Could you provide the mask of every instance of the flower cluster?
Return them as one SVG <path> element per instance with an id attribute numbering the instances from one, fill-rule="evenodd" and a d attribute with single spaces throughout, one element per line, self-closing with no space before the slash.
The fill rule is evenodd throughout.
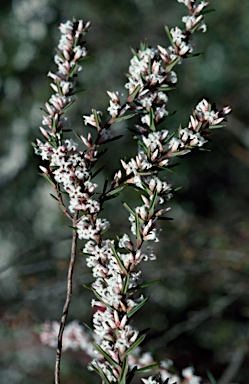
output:
<path id="1" fill-rule="evenodd" d="M 193 52 L 193 46 L 190 42 L 191 35 L 196 30 L 206 31 L 206 26 L 203 22 L 203 16 L 201 13 L 208 3 L 203 1 L 199 4 L 195 1 L 187 1 L 183 3 L 188 7 L 189 15 L 182 18 L 182 20 L 185 25 L 185 31 L 177 27 L 172 28 L 169 30 L 166 26 L 166 31 L 168 35 L 171 45 L 166 48 L 159 46 L 156 48 L 151 48 L 144 44 L 141 45 L 141 49 L 135 52 L 130 64 L 128 77 L 129 81 L 125 86 L 129 91 L 130 95 L 137 91 L 136 99 L 137 109 L 142 111 L 143 115 L 141 121 L 150 127 L 151 119 L 151 109 L 153 109 L 154 118 L 156 123 L 161 122 L 169 113 L 166 107 L 168 100 L 167 92 L 171 90 L 177 82 L 177 75 L 172 69 L 176 64 L 181 62 L 181 58 L 185 57 Z"/>
<path id="2" fill-rule="evenodd" d="M 66 325 L 63 340 L 63 347 L 66 351 L 67 349 L 76 350 L 82 350 L 91 358 L 96 357 L 96 354 L 94 350 L 93 341 L 84 326 L 80 325 L 74 320 Z M 188 367 L 182 370 L 183 381 L 176 372 L 172 360 L 163 360 L 159 362 L 159 368 L 160 378 L 163 383 L 167 378 L 169 384 L 200 384 L 200 377 L 196 376 L 192 367 Z M 47 321 L 41 325 L 40 339 L 43 344 L 54 348 L 57 347 L 57 338 L 60 325 L 57 321 L 51 322 Z M 138 346 L 129 356 L 129 364 L 131 368 L 137 367 L 139 369 L 149 366 L 153 367 L 153 366 L 158 365 L 149 351 L 144 354 Z M 136 334 L 133 330 L 133 334 L 128 334 L 129 328 L 127 327 L 123 333 L 123 338 L 120 338 L 117 344 L 118 349 L 122 350 L 127 343 L 127 333 L 130 338 Z M 156 384 L 160 381 L 151 375 L 148 379 L 141 379 L 146 384 Z M 95 318 L 94 316 L 94 322 L 96 329 L 103 329 L 99 325 L 103 319 L 100 317 L 99 312 Z M 99 361 L 98 366 L 102 368 L 109 379 L 112 378 L 107 368 L 103 362 Z M 104 336 L 99 332 L 92 335 L 96 341 L 100 340 Z M 104 317 L 104 322 L 107 323 L 107 316 Z M 110 324 L 112 321 L 111 317 L 109 317 Z M 95 360 L 94 364 L 97 365 Z"/>
<path id="3" fill-rule="evenodd" d="M 85 350 L 88 355 L 91 355 L 91 350 L 93 350 L 93 345 L 91 349 L 91 341 L 89 336 L 82 326 L 80 326 L 75 320 L 66 326 L 63 339 L 63 349 L 81 350 Z M 41 325 L 40 338 L 43 344 L 52 347 L 57 347 L 58 335 L 60 324 L 55 321 L 51 322 L 47 321 Z"/>
<path id="4" fill-rule="evenodd" d="M 86 328 L 75 321 L 67 324 L 65 328 L 63 340 L 63 347 L 65 350 L 70 349 L 75 351 L 80 350 L 84 351 L 90 358 L 97 357 L 94 349 L 92 336 L 96 342 L 103 338 L 101 322 L 104 321 L 106 325 L 109 322 L 115 328 L 112 318 L 109 313 L 105 315 L 103 319 L 98 312 L 94 319 L 95 328 L 97 332 L 90 335 Z M 150 352 L 142 353 L 141 348 L 137 347 L 129 356 L 129 366 L 132 368 L 137 367 L 138 369 L 150 366 L 151 367 L 159 366 L 160 379 L 163 383 L 167 378 L 169 384 L 200 384 L 200 377 L 195 375 L 192 367 L 188 367 L 182 370 L 182 380 L 176 372 L 172 360 L 163 360 L 158 363 L 157 364 Z M 60 325 L 57 321 L 51 322 L 47 321 L 41 325 L 40 339 L 43 344 L 55 348 L 57 347 L 57 338 Z M 121 337 L 117 343 L 117 349 L 123 351 L 128 342 L 129 338 L 137 338 L 137 332 L 126 326 Z M 109 371 L 103 362 L 95 360 L 94 363 L 103 369 L 110 381 L 112 378 Z M 151 376 L 147 379 L 141 379 L 146 384 L 157 384 L 159 380 L 152 376 Z"/>

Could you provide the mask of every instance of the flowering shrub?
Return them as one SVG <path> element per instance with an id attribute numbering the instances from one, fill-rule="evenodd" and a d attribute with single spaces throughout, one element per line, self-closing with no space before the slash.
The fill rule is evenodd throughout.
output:
<path id="1" fill-rule="evenodd" d="M 45 105 L 42 127 L 40 129 L 45 141 L 37 140 L 34 151 L 43 159 L 42 171 L 45 177 L 53 186 L 59 206 L 71 222 L 73 232 L 71 256 L 68 272 L 68 289 L 61 322 L 45 323 L 42 328 L 41 340 L 51 346 L 58 345 L 55 372 L 55 384 L 60 383 L 60 365 L 62 348 L 82 348 L 93 358 L 88 368 L 98 373 L 104 383 L 129 383 L 135 374 L 147 371 L 148 375 L 158 370 L 160 375 L 141 379 L 145 384 L 168 383 L 200 383 L 200 378 L 194 375 L 192 368 L 185 368 L 179 376 L 173 371 L 170 360 L 156 363 L 150 354 L 142 354 L 139 346 L 147 334 L 134 328 L 131 321 L 136 312 L 148 301 L 141 290 L 157 282 L 143 283 L 140 264 L 145 261 L 152 261 L 156 259 L 152 244 L 159 241 L 158 221 L 167 219 L 168 201 L 172 198 L 174 190 L 163 174 L 172 167 L 175 156 L 183 156 L 207 143 L 211 130 L 220 127 L 231 107 L 219 110 L 206 99 L 201 100 L 193 110 L 187 125 L 172 132 L 165 128 L 166 121 L 170 116 L 167 106 L 170 92 L 177 82 L 176 66 L 182 63 L 183 59 L 195 55 L 191 37 L 197 31 L 206 32 L 204 17 L 208 1 L 178 0 L 188 8 L 188 16 L 183 17 L 184 29 L 165 27 L 170 44 L 167 48 L 160 46 L 153 48 L 144 43 L 133 53 L 125 86 L 128 92 L 126 97 L 117 92 L 109 91 L 108 121 L 104 121 L 105 114 L 93 108 L 91 115 L 83 115 L 84 123 L 94 128 L 94 133 L 82 134 L 77 142 L 67 136 L 67 119 L 64 112 L 76 101 L 76 78 L 81 69 L 80 62 L 89 56 L 83 38 L 90 28 L 90 22 L 72 20 L 60 25 L 61 37 L 55 57 L 57 71 L 48 73 L 54 93 Z M 91 269 L 94 280 L 89 288 L 96 297 L 92 302 L 93 311 L 93 334 L 85 333 L 75 323 L 65 326 L 72 293 L 72 278 L 76 255 L 77 239 L 85 240 L 83 252 L 86 256 L 86 264 Z M 120 137 L 111 126 L 126 119 L 135 119 L 135 124 L 131 129 L 138 148 L 137 154 L 129 159 L 121 159 L 121 165 L 108 184 L 97 185 L 96 176 L 101 170 L 101 157 L 104 153 L 103 145 L 110 145 Z M 107 201 L 116 197 L 125 188 L 133 188 L 141 199 L 141 205 L 134 207 L 123 201 L 123 206 L 129 212 L 130 233 L 117 234 L 117 239 L 107 238 L 106 233 L 112 224 L 102 214 Z"/>

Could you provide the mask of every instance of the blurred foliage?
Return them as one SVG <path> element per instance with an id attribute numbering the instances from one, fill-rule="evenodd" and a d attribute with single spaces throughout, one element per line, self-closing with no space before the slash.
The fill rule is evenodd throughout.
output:
<path id="1" fill-rule="evenodd" d="M 93 57 L 85 63 L 79 82 L 86 92 L 80 95 L 73 112 L 72 128 L 78 131 L 82 130 L 82 115 L 90 113 L 92 107 L 102 110 L 108 105 L 106 91 L 122 90 L 131 55 L 130 47 L 136 48 L 145 37 L 151 45 L 168 45 L 163 25 L 177 26 L 186 9 L 174 0 L 92 0 L 65 2 L 50 0 L 2 0 L 0 18 L 0 117 L 1 121 L 0 162 L 0 228 L 1 259 L 0 264 L 0 319 L 0 375 L 2 384 L 34 384 L 52 382 L 55 351 L 41 345 L 35 327 L 46 319 L 59 319 L 65 295 L 67 266 L 70 245 L 70 231 L 54 200 L 49 197 L 50 187 L 38 174 L 39 159 L 35 158 L 30 142 L 35 140 L 41 120 L 40 108 L 50 96 L 49 81 L 46 77 L 47 70 L 55 68 L 52 59 L 59 35 L 57 29 L 59 23 L 73 17 L 92 21 L 92 29 L 86 37 Z M 171 93 L 169 108 L 178 110 L 166 127 L 175 130 L 180 122 L 186 124 L 192 107 L 204 96 L 217 103 L 219 107 L 231 104 L 233 112 L 226 130 L 215 132 L 210 145 L 211 152 L 197 152 L 180 162 L 176 172 L 169 176 L 175 186 L 183 186 L 182 190 L 176 193 L 171 205 L 173 221 L 163 225 L 163 238 L 158 246 L 158 261 L 144 267 L 145 280 L 162 279 L 161 283 L 150 289 L 151 299 L 136 320 L 140 329 L 150 327 L 150 331 L 144 347 L 154 352 L 157 358 L 172 358 L 179 369 L 193 363 L 198 374 L 206 378 L 209 370 L 223 384 L 229 383 L 229 368 L 235 371 L 233 382 L 244 384 L 248 381 L 249 308 L 248 303 L 249 279 L 249 249 L 248 188 L 249 142 L 247 97 L 248 93 L 249 21 L 249 2 L 245 0 L 212 0 L 210 6 L 217 11 L 207 16 L 208 32 L 196 38 L 197 50 L 206 54 L 185 61 L 178 69 L 179 81 L 177 91 Z M 91 297 L 81 286 L 91 281 L 91 276 L 85 267 L 83 257 L 79 255 L 74 282 L 74 290 L 70 318 L 90 323 L 89 305 Z M 93 383 L 96 378 L 86 370 L 87 358 L 82 352 L 67 352 L 63 355 L 62 368 L 63 383 Z M 118 158 L 127 151 L 134 152 L 129 134 L 106 154 L 106 174 L 114 171 L 118 164 Z M 107 208 L 107 213 L 120 233 L 127 228 L 122 207 L 111 202 Z M 119 129 L 124 135 L 127 127 L 122 125 Z"/>

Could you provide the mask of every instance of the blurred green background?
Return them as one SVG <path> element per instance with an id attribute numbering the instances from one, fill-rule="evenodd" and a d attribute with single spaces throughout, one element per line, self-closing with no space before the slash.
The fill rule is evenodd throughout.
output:
<path id="1" fill-rule="evenodd" d="M 50 196 L 51 188 L 38 174 L 39 159 L 34 156 L 30 143 L 39 135 L 42 114 L 40 108 L 50 96 L 49 79 L 45 78 L 48 70 L 54 71 L 53 55 L 59 36 L 57 28 L 60 22 L 74 17 L 92 21 L 92 28 L 87 37 L 87 44 L 93 56 L 85 63 L 80 78 L 80 87 L 86 89 L 73 108 L 72 128 L 83 132 L 82 114 L 89 114 L 92 108 L 104 110 L 109 102 L 105 90 L 122 91 L 131 54 L 130 47 L 138 47 L 141 40 L 147 39 L 150 45 L 169 45 L 163 27 L 181 25 L 181 16 L 185 14 L 185 7 L 174 0 L 74 0 L 70 2 L 51 0 L 2 0 L 0 18 L 0 120 L 1 124 L 0 159 L 0 219 L 1 223 L 0 236 L 0 384 L 27 384 L 52 383 L 55 351 L 42 345 L 36 330 L 37 326 L 46 319 L 59 320 L 65 296 L 67 267 L 70 245 L 70 230 L 67 222 Z M 171 203 L 171 216 L 175 220 L 164 223 L 162 239 L 157 247 L 158 261 L 144 267 L 144 275 L 147 280 L 161 279 L 162 282 L 148 291 L 152 295 L 148 304 L 136 318 L 139 329 L 151 327 L 143 349 L 150 350 L 158 359 L 171 358 L 179 370 L 190 364 L 194 365 L 197 373 L 207 379 L 207 371 L 211 372 L 220 384 L 249 383 L 248 343 L 249 339 L 249 256 L 249 190 L 248 185 L 249 167 L 249 110 L 248 106 L 249 0 L 212 0 L 209 6 L 217 11 L 206 16 L 208 30 L 206 34 L 199 33 L 195 38 L 196 50 L 206 54 L 186 61 L 177 68 L 179 77 L 178 90 L 170 94 L 169 110 L 178 112 L 167 124 L 168 129 L 174 130 L 180 122 L 186 124 L 193 108 L 202 97 L 207 97 L 219 107 L 230 104 L 233 109 L 226 128 L 215 132 L 209 145 L 211 152 L 196 152 L 181 160 L 176 173 L 168 175 L 175 186 L 183 186 Z M 90 303 L 91 295 L 81 286 L 91 282 L 91 276 L 85 265 L 83 256 L 78 256 L 74 281 L 74 292 L 69 319 L 89 323 L 91 318 Z M 63 354 L 62 367 L 63 384 L 96 383 L 100 380 L 86 370 L 87 358 L 81 351 L 73 352 L 68 351 Z M 135 151 L 126 125 L 117 128 L 125 137 L 109 150 L 105 158 L 107 175 L 116 169 L 120 153 Z M 120 202 L 110 202 L 106 213 L 114 224 L 113 231 L 120 233 L 127 228 Z"/>

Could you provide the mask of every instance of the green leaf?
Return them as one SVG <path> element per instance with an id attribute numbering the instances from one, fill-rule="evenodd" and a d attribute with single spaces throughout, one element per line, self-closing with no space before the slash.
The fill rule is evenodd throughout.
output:
<path id="1" fill-rule="evenodd" d="M 209 379 L 211 384 L 217 384 L 217 381 L 216 380 L 210 371 L 207 372 L 208 379 Z"/>
<path id="2" fill-rule="evenodd" d="M 184 186 L 180 186 L 175 188 L 174 187 L 173 191 L 176 192 L 182 189 L 183 187 Z"/>
<path id="3" fill-rule="evenodd" d="M 195 31 L 196 33 L 196 31 L 202 23 L 204 19 L 204 17 L 202 17 L 202 19 L 198 21 L 194 27 L 189 30 L 189 31 L 192 35 Z"/>
<path id="4" fill-rule="evenodd" d="M 78 64 L 75 64 L 70 71 L 69 76 L 69 77 L 73 77 L 78 67 Z"/>
<path id="5" fill-rule="evenodd" d="M 56 132 L 56 122 L 54 116 L 52 119 L 52 132 Z"/>
<path id="6" fill-rule="evenodd" d="M 84 284 L 81 285 L 88 290 L 92 291 L 92 287 L 88 285 Z"/>
<path id="7" fill-rule="evenodd" d="M 196 57 L 201 56 L 203 56 L 205 54 L 201 52 L 199 53 L 188 53 L 190 54 L 187 53 L 185 57 L 188 58 Z"/>
<path id="8" fill-rule="evenodd" d="M 135 99 L 141 88 L 141 86 L 139 83 L 134 90 L 128 98 L 127 100 L 129 103 L 133 101 Z"/>
<path id="9" fill-rule="evenodd" d="M 211 125 L 210 124 L 209 129 L 217 129 L 222 128 L 225 126 L 223 125 Z"/>
<path id="10" fill-rule="evenodd" d="M 157 191 L 155 190 L 153 194 L 153 196 L 150 204 L 149 213 L 149 218 L 151 218 L 152 217 L 154 213 L 155 207 L 157 196 Z"/>
<path id="11" fill-rule="evenodd" d="M 76 100 L 73 100 L 61 110 L 63 111 L 61 112 L 65 113 L 72 105 Z"/>
<path id="12" fill-rule="evenodd" d="M 168 65 L 166 67 L 166 72 L 170 72 L 172 69 L 178 62 L 181 58 L 180 56 L 178 57 L 174 60 Z"/>
<path id="13" fill-rule="evenodd" d="M 156 129 L 154 121 L 154 113 L 152 108 L 151 107 L 149 112 L 150 118 L 150 128 L 153 132 L 157 130 Z"/>
<path id="14" fill-rule="evenodd" d="M 138 215 L 138 213 L 135 213 L 135 218 L 136 234 L 136 238 L 138 243 L 141 244 L 141 240 L 140 225 L 140 220 L 141 220 Z"/>
<path id="15" fill-rule="evenodd" d="M 171 45 L 174 47 L 174 43 L 172 37 L 172 36 L 168 27 L 168 26 L 165 25 L 165 29 L 166 33 Z"/>
<path id="16" fill-rule="evenodd" d="M 112 243 L 111 245 L 111 249 L 115 258 L 117 261 L 120 268 L 125 275 L 127 274 L 127 271 L 120 258 L 117 253 L 114 245 Z"/>
<path id="17" fill-rule="evenodd" d="M 160 363 L 156 363 L 149 365 L 138 369 L 134 372 L 137 373 L 135 374 L 143 372 L 147 370 L 149 370 L 160 367 Z"/>
<path id="18" fill-rule="evenodd" d="M 143 41 L 145 42 L 141 42 L 140 45 L 140 50 L 143 51 L 147 49 L 148 48 L 148 44 L 147 41 Z"/>
<path id="19" fill-rule="evenodd" d="M 199 151 L 207 152 L 211 152 L 211 150 L 206 148 L 201 147 L 200 149 L 199 147 Z"/>
<path id="20" fill-rule="evenodd" d="M 172 139 L 175 135 L 175 132 L 173 132 L 173 133 L 166 137 L 164 141 L 163 140 L 163 144 L 165 144 L 169 141 L 171 140 L 171 137 Z"/>
<path id="21" fill-rule="evenodd" d="M 128 318 L 131 318 L 139 309 L 143 307 L 144 304 L 148 301 L 149 297 L 147 297 L 144 299 L 130 311 L 127 315 Z"/>
<path id="22" fill-rule="evenodd" d="M 117 193 L 118 195 L 120 191 L 122 191 L 125 186 L 126 185 L 122 185 L 118 187 L 113 190 L 110 191 L 106 193 L 106 196 L 111 196 L 115 194 L 116 195 Z"/>
<path id="23" fill-rule="evenodd" d="M 100 125 L 99 117 L 96 109 L 94 109 L 92 110 L 96 124 L 97 130 L 98 128 L 98 132 L 101 128 Z"/>
<path id="24" fill-rule="evenodd" d="M 167 92 L 172 90 L 176 90 L 176 87 L 171 87 L 161 86 L 163 87 L 159 87 L 158 86 L 157 91 Z"/>
<path id="25" fill-rule="evenodd" d="M 111 356 L 106 352 L 95 342 L 93 342 L 93 344 L 95 348 L 98 352 L 100 352 L 101 356 L 102 354 L 103 356 L 111 365 L 117 369 L 121 368 L 120 367 L 118 363 L 114 360 L 113 360 Z"/>
<path id="26" fill-rule="evenodd" d="M 68 228 L 70 228 L 74 230 L 75 231 L 77 231 L 78 228 L 73 226 L 68 225 Z"/>
<path id="27" fill-rule="evenodd" d="M 39 175 L 43 176 L 47 182 L 48 181 L 53 187 L 54 185 L 54 183 L 53 182 L 47 174 L 43 173 L 39 173 Z"/>
<path id="28" fill-rule="evenodd" d="M 128 274 L 127 274 L 124 279 L 122 290 L 122 294 L 126 294 L 128 290 L 129 284 L 130 275 Z"/>
<path id="29" fill-rule="evenodd" d="M 120 378 L 119 384 L 120 383 L 121 384 L 126 384 L 126 379 L 128 371 L 128 366 L 129 368 L 128 361 L 128 357 L 125 357 L 122 367 Z"/>
<path id="30" fill-rule="evenodd" d="M 108 308 L 111 310 L 113 310 L 113 308 L 103 300 L 103 298 L 99 295 L 95 289 L 91 287 L 91 290 L 98 299 L 100 301 Z"/>
<path id="31" fill-rule="evenodd" d="M 127 209 L 127 211 L 133 215 L 135 217 L 136 214 L 134 210 L 133 211 L 131 207 L 130 209 L 130 206 L 125 202 L 123 202 L 123 206 Z"/>
<path id="32" fill-rule="evenodd" d="M 132 48 L 131 47 L 131 51 L 133 55 L 137 57 L 139 61 L 141 61 L 140 57 L 137 51 L 136 51 Z"/>
<path id="33" fill-rule="evenodd" d="M 171 157 L 180 156 L 186 155 L 188 153 L 192 151 L 190 149 L 186 149 L 181 151 L 171 153 L 170 157 L 171 155 Z"/>
<path id="34" fill-rule="evenodd" d="M 142 284 L 137 287 L 139 288 L 145 288 L 156 284 L 162 281 L 160 280 L 157 280 L 147 283 Z"/>
<path id="35" fill-rule="evenodd" d="M 139 114 L 137 113 L 133 113 L 131 114 L 125 115 L 114 119 L 113 123 L 121 122 L 121 121 L 130 119 Z M 122 134 L 121 137 L 123 136 Z"/>
<path id="36" fill-rule="evenodd" d="M 199 132 L 202 126 L 202 122 L 200 121 L 197 126 L 195 130 L 197 131 L 195 132 Z"/>
<path id="37" fill-rule="evenodd" d="M 102 370 L 98 370 L 93 364 L 89 363 L 89 365 L 93 371 L 97 373 L 103 380 L 105 384 L 111 384 L 111 383 L 108 379 L 107 377 Z"/>
<path id="38" fill-rule="evenodd" d="M 207 9 L 209 10 L 204 10 L 199 14 L 206 15 L 207 14 L 215 11 L 215 9 Z"/>
<path id="39" fill-rule="evenodd" d="M 142 335 L 134 342 L 132 346 L 131 346 L 125 351 L 125 355 L 127 356 L 136 348 L 137 348 L 138 345 L 142 343 L 141 342 L 145 339 L 146 335 L 147 334 L 144 334 Z"/>

